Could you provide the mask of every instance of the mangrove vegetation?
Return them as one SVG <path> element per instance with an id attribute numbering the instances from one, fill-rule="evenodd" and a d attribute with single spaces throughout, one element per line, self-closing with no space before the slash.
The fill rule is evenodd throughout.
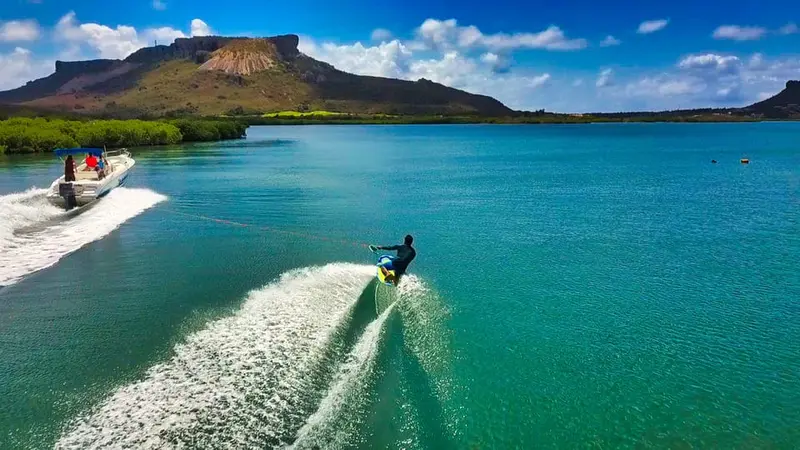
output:
<path id="1" fill-rule="evenodd" d="M 25 153 L 48 152 L 58 148 L 91 147 L 102 147 L 115 148 L 177 144 L 183 142 L 195 142 L 244 138 L 248 125 L 237 121 L 229 120 L 184 119 L 153 121 L 135 120 L 68 120 L 53 118 L 12 118 L 0 122 L 0 153 Z"/>

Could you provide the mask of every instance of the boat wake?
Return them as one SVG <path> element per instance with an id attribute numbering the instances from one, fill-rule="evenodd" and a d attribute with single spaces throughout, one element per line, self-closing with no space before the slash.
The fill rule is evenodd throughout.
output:
<path id="1" fill-rule="evenodd" d="M 89 243 L 102 238 L 128 220 L 160 202 L 166 200 L 165 196 L 146 189 L 117 188 L 86 210 L 66 212 L 50 204 L 46 199 L 47 189 L 32 188 L 27 191 L 0 196 L 0 286 L 6 286 L 17 282 L 27 275 L 55 264 L 59 259 Z"/>
<path id="2" fill-rule="evenodd" d="M 384 336 L 389 326 L 390 318 L 405 318 L 409 312 L 430 300 L 429 292 L 424 283 L 416 275 L 406 275 L 401 285 L 397 288 L 389 288 L 382 296 L 391 296 L 393 301 L 383 306 L 376 304 L 381 316 L 368 325 L 336 372 L 329 387 L 314 413 L 308 417 L 302 427 L 298 430 L 296 439 L 290 447 L 293 449 L 346 448 L 357 447 L 359 443 L 363 443 L 364 428 L 367 422 L 375 422 L 367 418 L 372 414 L 370 402 L 374 401 L 374 392 L 379 379 L 385 376 L 387 370 L 394 372 L 393 368 L 381 368 L 378 359 Z M 412 439 L 403 439 L 403 448 L 424 448 L 420 441 L 424 439 L 415 432 Z M 416 429 L 415 418 L 404 417 L 404 425 Z M 400 327 L 411 329 L 422 323 L 407 323 L 408 327 Z M 439 341 L 434 345 L 448 347 L 444 341 Z M 382 446 L 372 442 L 368 447 L 374 448 Z M 404 405 L 403 409 L 414 408 L 410 405 Z M 420 342 L 408 342 L 414 345 Z"/>
<path id="3" fill-rule="evenodd" d="M 299 269 L 285 273 L 276 281 L 249 293 L 240 309 L 230 316 L 215 320 L 177 345 L 171 358 L 150 368 L 140 381 L 119 388 L 97 406 L 69 423 L 55 446 L 59 449 L 114 448 L 312 448 L 347 447 L 355 442 L 363 421 L 353 417 L 352 411 L 364 412 L 374 397 L 367 391 L 374 382 L 377 365 L 390 317 L 397 317 L 398 305 L 418 291 L 410 275 L 405 281 L 409 286 L 398 295 L 398 301 L 376 317 L 374 300 L 375 284 L 374 266 L 335 263 L 324 266 Z"/>

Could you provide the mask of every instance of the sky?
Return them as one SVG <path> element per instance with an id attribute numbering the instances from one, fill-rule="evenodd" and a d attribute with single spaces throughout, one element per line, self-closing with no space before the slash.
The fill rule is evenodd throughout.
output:
<path id="1" fill-rule="evenodd" d="M 597 112 L 743 106 L 778 93 L 789 79 L 800 79 L 800 0 L 773 0 L 769 2 L 681 0 L 665 2 L 605 0 L 518 1 L 494 0 L 371 2 L 350 0 L 287 2 L 240 0 L 231 3 L 201 0 L 0 0 L 0 89 L 10 89 L 53 73 L 55 61 L 125 57 L 143 46 L 172 43 L 178 37 L 209 35 L 262 37 L 291 33 L 301 36 L 300 50 L 340 69 L 359 74 L 416 80 L 424 78 L 467 91 L 492 96 L 514 109 L 565 112 Z"/>

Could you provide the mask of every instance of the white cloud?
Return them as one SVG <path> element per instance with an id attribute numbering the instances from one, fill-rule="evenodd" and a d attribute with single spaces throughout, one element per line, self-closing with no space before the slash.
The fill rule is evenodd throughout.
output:
<path id="1" fill-rule="evenodd" d="M 507 56 L 501 53 L 487 52 L 475 57 L 454 48 L 438 53 L 432 53 L 428 50 L 415 49 L 397 40 L 365 47 L 360 41 L 350 45 L 327 43 L 318 43 L 307 37 L 301 37 L 299 48 L 302 52 L 317 59 L 330 63 L 338 69 L 357 74 L 390 77 L 415 81 L 424 78 L 448 86 L 465 90 L 472 93 L 490 95 L 514 108 L 542 107 L 531 103 L 532 96 L 537 89 L 551 80 L 551 74 L 513 74 L 501 69 L 508 64 Z"/>
<path id="2" fill-rule="evenodd" d="M 766 28 L 751 26 L 724 25 L 717 28 L 713 33 L 713 38 L 720 40 L 726 39 L 739 41 L 756 40 L 761 39 L 767 32 Z"/>
<path id="3" fill-rule="evenodd" d="M 57 38 L 73 41 L 79 40 L 83 38 L 83 33 L 77 23 L 75 11 L 70 11 L 62 17 L 60 19 L 56 25 L 55 29 Z"/>
<path id="4" fill-rule="evenodd" d="M 454 40 L 452 35 L 457 31 L 457 23 L 455 19 L 451 19 L 443 21 L 428 18 L 424 22 L 418 29 L 418 34 L 425 40 L 431 42 L 434 46 L 449 43 Z"/>
<path id="5" fill-rule="evenodd" d="M 46 60 L 42 60 L 38 61 L 33 58 L 32 52 L 25 48 L 17 47 L 14 50 L 6 54 L 0 53 L 0 90 L 3 90 L 15 88 L 31 80 L 43 77 L 52 72 L 54 62 Z"/>
<path id="6" fill-rule="evenodd" d="M 655 20 L 650 20 L 642 22 L 637 29 L 637 33 L 642 34 L 648 34 L 656 32 L 661 30 L 665 28 L 669 23 L 669 19 L 659 19 Z"/>
<path id="7" fill-rule="evenodd" d="M 675 66 L 651 73 L 633 72 L 615 74 L 616 84 L 602 90 L 598 98 L 604 102 L 600 105 L 603 110 L 663 110 L 689 108 L 724 107 L 743 107 L 778 93 L 789 79 L 797 79 L 800 74 L 800 57 L 794 56 L 771 58 L 758 53 L 747 56 L 741 55 L 723 55 L 708 53 L 687 56 L 678 61 Z"/>
<path id="8" fill-rule="evenodd" d="M 339 45 L 331 43 L 316 44 L 313 40 L 302 38 L 300 44 L 300 50 L 304 53 L 317 59 L 331 63 L 338 69 L 349 72 L 365 75 L 387 77 L 401 77 L 408 71 L 408 64 L 412 53 L 405 45 L 396 40 L 385 42 L 375 46 L 366 47 L 359 42 L 351 45 Z"/>
<path id="9" fill-rule="evenodd" d="M 304 35 L 299 36 L 298 50 L 302 53 L 309 56 L 319 59 L 320 52 L 320 48 L 316 42 L 311 37 Z"/>
<path id="10" fill-rule="evenodd" d="M 169 27 L 149 28 L 139 32 L 134 27 L 123 25 L 118 25 L 114 28 L 96 23 L 89 23 L 79 24 L 74 12 L 69 12 L 58 21 L 55 32 L 56 37 L 69 45 L 71 54 L 80 54 L 80 49 L 88 47 L 100 58 L 123 59 L 139 49 L 151 45 L 156 41 L 160 44 L 170 44 L 177 38 L 187 36 L 184 32 Z M 192 35 L 202 35 L 206 32 L 210 33 L 210 29 L 206 23 L 199 19 L 194 19 L 191 24 Z"/>
<path id="11" fill-rule="evenodd" d="M 747 83 L 755 84 L 762 83 L 768 83 L 773 86 L 782 86 L 786 81 L 800 79 L 800 57 L 788 57 L 773 59 L 768 59 L 757 53 L 751 57 L 747 67 L 742 69 L 741 74 L 742 80 Z"/>
<path id="12" fill-rule="evenodd" d="M 160 27 L 162 28 L 157 28 L 145 30 L 144 35 L 148 38 L 146 42 L 151 43 L 156 40 L 161 45 L 168 45 L 175 41 L 175 39 L 188 37 L 181 31 L 168 27 Z"/>
<path id="13" fill-rule="evenodd" d="M 205 36 L 212 35 L 213 32 L 206 22 L 200 19 L 193 19 L 191 22 L 191 36 Z"/>
<path id="14" fill-rule="evenodd" d="M 786 35 L 795 34 L 799 32 L 800 32 L 800 29 L 795 23 L 791 22 L 785 25 L 778 30 L 779 34 Z"/>
<path id="15" fill-rule="evenodd" d="M 748 67 L 756 69 L 762 67 L 764 63 L 764 59 L 763 54 L 759 53 L 754 53 L 750 58 L 748 62 Z"/>
<path id="16" fill-rule="evenodd" d="M 551 75 L 548 73 L 547 73 L 537 76 L 536 76 L 530 79 L 529 84 L 530 87 L 535 88 L 544 85 L 551 79 Z"/>
<path id="17" fill-rule="evenodd" d="M 616 46 L 621 44 L 621 41 L 613 36 L 612 35 L 608 35 L 600 44 L 601 47 L 605 47 Z"/>
<path id="18" fill-rule="evenodd" d="M 486 46 L 490 48 L 502 50 L 507 50 L 519 48 L 555 50 L 577 50 L 585 48 L 588 44 L 585 39 L 567 39 L 563 31 L 558 26 L 550 26 L 544 31 L 537 33 L 519 33 L 511 35 L 503 34 L 487 35 L 483 37 L 483 41 Z"/>
<path id="19" fill-rule="evenodd" d="M 736 71 L 741 64 L 741 60 L 736 56 L 729 55 L 729 56 L 707 53 L 708 54 L 690 55 L 682 59 L 678 64 L 678 68 L 690 70 L 694 69 L 723 71 Z"/>
<path id="20" fill-rule="evenodd" d="M 709 54 L 690 55 L 680 60 L 671 71 L 669 68 L 658 73 L 632 73 L 633 78 L 621 83 L 619 87 L 613 86 L 605 90 L 603 99 L 609 101 L 617 101 L 627 109 L 662 110 L 667 109 L 717 107 L 739 107 L 748 105 L 779 92 L 789 79 L 796 79 L 800 73 L 800 57 L 768 58 L 758 52 L 748 57 L 707 53 Z"/>
<path id="21" fill-rule="evenodd" d="M 778 92 L 759 92 L 757 97 L 758 101 L 762 101 L 767 99 L 775 95 Z"/>
<path id="22" fill-rule="evenodd" d="M 572 84 L 573 87 L 579 87 L 583 85 L 584 84 L 584 80 L 579 78 L 577 79 L 575 79 Z"/>
<path id="23" fill-rule="evenodd" d="M 145 45 L 139 38 L 135 28 L 121 25 L 114 29 L 107 26 L 94 23 L 78 24 L 75 13 L 71 11 L 59 20 L 56 26 L 56 36 L 67 41 L 80 45 L 84 44 L 94 49 L 100 58 L 124 58 Z"/>
<path id="24" fill-rule="evenodd" d="M 75 44 L 70 44 L 65 48 L 61 49 L 58 53 L 57 59 L 64 61 L 77 61 L 87 59 L 83 54 L 79 45 Z"/>
<path id="25" fill-rule="evenodd" d="M 489 52 L 482 55 L 481 54 L 480 60 L 488 64 L 494 64 L 498 62 L 499 61 L 499 57 L 498 55 L 494 53 Z"/>
<path id="26" fill-rule="evenodd" d="M 680 79 L 662 75 L 657 77 L 645 77 L 637 81 L 627 84 L 625 88 L 627 94 L 638 96 L 653 96 L 664 97 L 681 96 L 689 94 L 695 94 L 700 92 L 706 87 L 690 79 Z"/>
<path id="27" fill-rule="evenodd" d="M 737 84 L 733 84 L 731 85 L 722 87 L 717 89 L 715 92 L 716 97 L 720 99 L 739 99 L 741 96 L 741 86 Z"/>
<path id="28" fill-rule="evenodd" d="M 373 30 L 371 34 L 371 40 L 380 42 L 381 41 L 387 41 L 392 39 L 392 34 L 390 30 L 382 28 L 378 28 Z"/>
<path id="29" fill-rule="evenodd" d="M 479 45 L 483 35 L 481 32 L 476 26 L 471 25 L 461 29 L 458 38 L 458 45 L 461 47 L 470 47 L 475 45 Z"/>
<path id="30" fill-rule="evenodd" d="M 0 23 L 0 42 L 8 42 L 35 41 L 41 36 L 41 30 L 37 20 L 15 20 L 6 22 Z"/>
<path id="31" fill-rule="evenodd" d="M 413 61 L 409 66 L 409 71 L 404 78 L 414 79 L 425 78 L 429 80 L 453 87 L 462 88 L 466 87 L 468 76 L 476 72 L 477 67 L 474 61 L 463 56 L 456 51 L 451 51 L 444 54 L 441 59 L 429 59 Z"/>
<path id="32" fill-rule="evenodd" d="M 486 52 L 480 56 L 480 60 L 491 67 L 492 71 L 497 73 L 501 73 L 509 71 L 511 66 L 511 62 L 507 56 L 491 52 Z"/>
<path id="33" fill-rule="evenodd" d="M 563 31 L 559 27 L 552 25 L 539 33 L 516 33 L 512 34 L 500 33 L 485 35 L 476 26 L 458 26 L 456 19 L 441 20 L 428 18 L 417 30 L 417 36 L 425 48 L 445 50 L 456 48 L 464 49 L 475 48 L 484 48 L 494 51 L 505 51 L 517 49 L 542 49 L 554 51 L 563 51 L 584 49 L 588 44 L 585 39 L 568 39 Z"/>
<path id="34" fill-rule="evenodd" d="M 164 0 L 153 0 L 152 6 L 154 10 L 162 11 L 167 9 L 167 5 L 162 1 Z"/>
<path id="35" fill-rule="evenodd" d="M 658 85 L 657 92 L 661 95 L 667 96 L 680 95 L 684 95 L 697 92 L 702 88 L 698 86 L 694 85 L 690 82 L 685 80 L 669 80 L 662 82 Z"/>
<path id="36" fill-rule="evenodd" d="M 93 48 L 97 49 L 101 58 L 124 58 L 146 45 L 145 43 L 139 40 L 136 29 L 132 27 L 120 25 L 113 29 L 107 26 L 94 23 L 89 23 L 80 25 L 81 30 L 84 34 L 86 39 Z"/>
<path id="37" fill-rule="evenodd" d="M 596 81 L 595 85 L 600 88 L 609 86 L 613 84 L 612 76 L 613 76 L 613 69 L 603 69 L 600 73 Z"/>

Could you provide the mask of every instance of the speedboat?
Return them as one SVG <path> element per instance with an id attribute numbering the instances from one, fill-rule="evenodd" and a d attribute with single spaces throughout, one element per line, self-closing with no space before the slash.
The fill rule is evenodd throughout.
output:
<path id="1" fill-rule="evenodd" d="M 65 181 L 65 174 L 55 180 L 51 185 L 47 195 L 48 201 L 57 206 L 69 209 L 86 205 L 106 195 L 113 189 L 124 184 L 135 162 L 130 153 L 127 149 L 109 151 L 97 148 L 74 148 L 70 149 L 56 149 L 55 153 L 64 163 L 67 156 L 72 155 L 80 155 L 76 160 L 75 181 Z M 95 169 L 88 167 L 85 160 L 78 165 L 77 162 L 82 155 L 91 155 L 99 161 L 103 169 Z"/>

